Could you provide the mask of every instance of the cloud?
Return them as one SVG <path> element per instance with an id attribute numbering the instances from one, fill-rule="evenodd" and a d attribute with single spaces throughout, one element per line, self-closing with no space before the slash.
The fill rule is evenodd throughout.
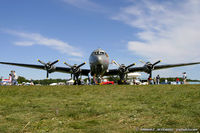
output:
<path id="1" fill-rule="evenodd" d="M 10 34 L 13 35 L 20 37 L 22 39 L 24 39 L 24 41 L 18 41 L 14 42 L 15 45 L 20 46 L 26 46 L 41 45 L 49 47 L 59 51 L 60 52 L 71 56 L 82 57 L 82 53 L 79 51 L 74 47 L 70 45 L 66 42 L 63 42 L 63 41 L 51 38 L 44 37 L 43 35 L 36 33 L 30 33 L 20 32 L 12 30 L 5 30 L 5 32 Z"/>
<path id="2" fill-rule="evenodd" d="M 61 0 L 64 2 L 71 5 L 76 7 L 79 8 L 89 10 L 101 12 L 103 11 L 103 8 L 99 5 L 95 3 L 90 1 L 91 0 Z"/>
<path id="3" fill-rule="evenodd" d="M 132 40 L 128 42 L 127 46 L 129 51 L 133 52 L 143 57 L 148 57 L 152 59 L 161 59 L 167 62 L 188 61 L 192 61 L 197 60 L 200 55 L 200 38 L 200 0 L 167 1 L 160 1 L 156 0 L 150 1 L 145 0 L 141 1 L 137 1 L 133 0 L 130 5 L 121 9 L 119 13 L 111 18 L 114 20 L 121 21 L 133 27 L 133 29 L 138 31 L 137 38 Z"/>
<path id="4" fill-rule="evenodd" d="M 14 42 L 15 45 L 22 46 L 30 46 L 34 45 L 34 42 L 28 41 L 25 41 L 21 42 Z"/>

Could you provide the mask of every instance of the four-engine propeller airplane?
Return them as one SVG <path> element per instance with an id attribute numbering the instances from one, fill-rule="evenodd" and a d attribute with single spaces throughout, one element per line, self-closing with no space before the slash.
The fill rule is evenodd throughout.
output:
<path id="1" fill-rule="evenodd" d="M 123 64 L 119 64 L 115 61 L 113 59 L 112 63 L 116 64 L 118 67 L 118 69 L 108 69 L 110 63 L 109 62 L 109 57 L 107 53 L 103 50 L 101 49 L 97 49 L 92 52 L 89 59 L 90 67 L 90 69 L 81 69 L 82 66 L 86 64 L 85 62 L 79 65 L 69 65 L 68 63 L 64 62 L 68 67 L 56 67 L 55 64 L 60 60 L 57 60 L 51 63 L 52 62 L 45 63 L 40 60 L 37 61 L 43 65 L 24 64 L 20 63 L 0 62 L 0 64 L 12 65 L 24 67 L 39 69 L 42 69 L 47 71 L 47 78 L 49 77 L 49 73 L 56 72 L 58 72 L 69 73 L 73 75 L 73 79 L 75 82 L 75 84 L 79 84 L 79 78 L 81 75 L 88 76 L 89 72 L 95 78 L 97 78 L 97 82 L 100 83 L 103 76 L 115 75 L 119 75 L 120 79 L 119 83 L 123 83 L 125 80 L 126 76 L 128 73 L 137 72 L 145 72 L 148 74 L 150 79 L 152 76 L 152 71 L 155 70 L 170 68 L 175 67 L 186 66 L 191 65 L 200 64 L 200 62 L 186 63 L 173 64 L 163 65 L 156 65 L 161 62 L 160 60 L 154 63 L 140 61 L 144 63 L 144 66 L 140 67 L 132 67 L 136 64 L 134 63 L 127 66 Z"/>

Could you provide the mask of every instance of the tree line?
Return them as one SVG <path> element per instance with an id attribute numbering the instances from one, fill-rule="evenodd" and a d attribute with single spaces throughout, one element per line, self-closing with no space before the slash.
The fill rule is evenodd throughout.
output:
<path id="1" fill-rule="evenodd" d="M 64 79 L 49 79 L 33 80 L 29 80 L 22 76 L 19 76 L 18 79 L 18 83 L 21 84 L 24 82 L 33 82 L 35 84 L 48 85 L 52 83 L 55 83 L 64 82 L 64 83 L 68 80 Z M 167 78 L 162 78 L 161 77 L 160 82 L 165 82 L 166 79 L 169 83 L 170 82 L 178 80 L 176 79 L 179 78 L 180 83 L 181 82 L 183 81 L 182 77 L 166 77 Z M 114 81 L 116 83 L 118 82 L 119 78 L 118 76 L 109 76 L 105 78 L 108 79 L 110 81 Z M 195 80 L 187 79 L 188 82 L 200 82 L 200 80 Z M 85 78 L 84 80 L 86 83 L 87 79 L 87 78 Z M 144 81 L 146 80 L 141 80 Z"/>

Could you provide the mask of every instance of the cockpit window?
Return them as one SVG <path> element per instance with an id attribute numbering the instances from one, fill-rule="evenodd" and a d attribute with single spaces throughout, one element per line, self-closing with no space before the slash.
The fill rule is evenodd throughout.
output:
<path id="1" fill-rule="evenodd" d="M 103 52 L 97 51 L 99 52 L 94 52 L 95 55 L 105 55 L 105 52 Z"/>
<path id="2" fill-rule="evenodd" d="M 106 57 L 109 57 L 107 53 L 105 53 Z"/>

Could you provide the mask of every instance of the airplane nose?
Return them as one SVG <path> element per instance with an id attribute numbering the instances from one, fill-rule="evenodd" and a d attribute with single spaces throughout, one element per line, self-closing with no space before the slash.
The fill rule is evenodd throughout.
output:
<path id="1" fill-rule="evenodd" d="M 95 56 L 94 60 L 95 64 L 102 64 L 102 57 L 100 56 Z"/>

